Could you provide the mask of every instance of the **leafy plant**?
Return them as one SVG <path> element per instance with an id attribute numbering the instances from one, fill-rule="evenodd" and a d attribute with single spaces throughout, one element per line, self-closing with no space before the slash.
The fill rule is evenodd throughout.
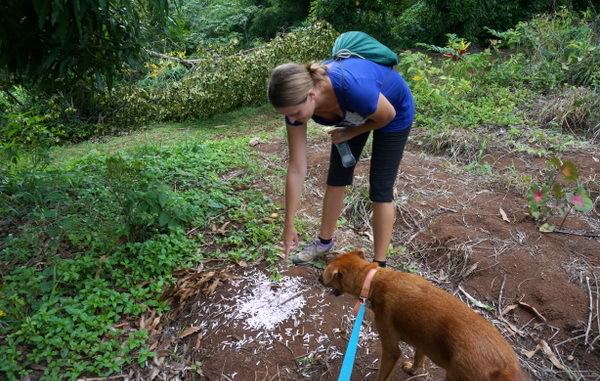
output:
<path id="1" fill-rule="evenodd" d="M 443 47 L 422 43 L 417 43 L 417 46 L 421 46 L 431 51 L 436 52 L 442 54 L 446 58 L 450 59 L 454 61 L 458 61 L 462 59 L 468 52 L 471 43 L 463 38 L 459 38 L 456 34 L 451 33 L 446 35 L 448 39 L 447 45 Z"/>
<path id="2" fill-rule="evenodd" d="M 557 213 L 563 217 L 558 228 L 562 228 L 563 224 L 570 213 L 574 210 L 583 213 L 587 213 L 593 209 L 593 203 L 586 189 L 578 182 L 579 172 L 573 161 L 567 160 L 563 161 L 556 157 L 554 157 L 548 160 L 548 169 L 545 175 L 546 179 L 543 183 L 533 183 L 528 192 L 529 213 L 540 225 L 540 231 L 547 232 L 552 232 L 556 228 L 547 221 L 553 215 Z"/>
<path id="3" fill-rule="evenodd" d="M 265 259 L 272 264 L 278 258 L 274 240 L 280 234 L 278 221 L 270 216 L 275 208 L 262 193 L 248 186 L 257 174 L 253 155 L 248 151 L 248 138 L 203 142 L 185 142 L 169 147 L 145 146 L 115 155 L 92 153 L 63 163 L 28 171 L 14 170 L 0 181 L 0 259 L 5 266 L 0 292 L 0 373 L 8 379 L 20 379 L 28 376 L 33 368 L 41 369 L 41 379 L 77 378 L 83 374 L 109 375 L 119 372 L 129 363 L 145 364 L 154 354 L 146 345 L 147 332 L 117 328 L 120 321 L 137 318 L 150 309 L 162 312 L 169 307 L 160 298 L 163 291 L 173 280 L 172 272 L 178 268 L 194 267 L 204 258 L 214 256 L 249 261 Z M 233 227 L 216 233 L 212 230 L 213 223 L 223 226 L 226 222 Z"/>
<path id="4" fill-rule="evenodd" d="M 516 57 L 520 63 L 519 68 L 521 72 L 520 77 L 539 88 L 553 88 L 566 81 L 570 81 L 577 85 L 593 85 L 600 76 L 599 66 L 594 64 L 599 62 L 600 54 L 597 42 L 598 36 L 591 26 L 591 13 L 584 13 L 581 17 L 565 7 L 553 14 L 545 14 L 539 15 L 527 22 L 519 22 L 515 27 L 504 32 L 500 32 L 487 28 L 491 34 L 500 39 L 517 53 Z"/>

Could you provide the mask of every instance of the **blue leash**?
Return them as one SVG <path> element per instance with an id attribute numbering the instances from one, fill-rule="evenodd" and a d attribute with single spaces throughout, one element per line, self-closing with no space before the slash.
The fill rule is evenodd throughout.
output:
<path id="1" fill-rule="evenodd" d="M 353 328 L 350 339 L 347 346 L 338 380 L 339 381 L 349 381 L 351 378 L 359 337 L 362 325 L 362 321 L 365 313 L 366 308 L 366 304 L 364 301 L 360 306 L 354 323 Z"/>

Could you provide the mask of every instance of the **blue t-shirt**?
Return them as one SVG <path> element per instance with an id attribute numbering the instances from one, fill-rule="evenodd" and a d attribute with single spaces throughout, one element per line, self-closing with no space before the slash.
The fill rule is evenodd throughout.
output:
<path id="1" fill-rule="evenodd" d="M 408 131 L 415 117 L 415 111 L 413 97 L 405 81 L 400 74 L 390 67 L 378 64 L 368 60 L 359 58 L 349 58 L 341 60 L 324 62 L 328 68 L 327 73 L 332 83 L 335 94 L 343 115 L 342 120 L 327 120 L 313 115 L 313 121 L 323 125 L 333 125 L 343 127 L 352 127 L 359 126 L 365 123 L 368 117 L 376 111 L 380 92 L 394 106 L 396 113 L 395 119 L 379 130 L 386 132 L 397 132 Z M 286 116 L 286 123 L 300 126 L 301 122 L 290 123 Z"/>

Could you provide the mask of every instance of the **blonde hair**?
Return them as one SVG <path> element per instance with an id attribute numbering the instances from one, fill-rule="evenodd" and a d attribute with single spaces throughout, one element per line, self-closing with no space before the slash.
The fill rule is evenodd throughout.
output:
<path id="1" fill-rule="evenodd" d="M 275 108 L 293 106 L 303 103 L 305 101 L 309 91 L 318 83 L 324 80 L 327 72 L 326 67 L 318 63 L 312 63 L 304 65 L 293 63 L 288 63 L 277 66 L 272 72 L 268 85 L 267 95 L 270 102 Z"/>

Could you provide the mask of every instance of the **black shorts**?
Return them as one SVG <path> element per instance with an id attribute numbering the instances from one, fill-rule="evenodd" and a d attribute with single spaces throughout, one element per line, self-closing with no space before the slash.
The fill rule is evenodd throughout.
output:
<path id="1" fill-rule="evenodd" d="M 372 154 L 371 159 L 369 180 L 370 184 L 369 194 L 372 202 L 389 202 L 393 201 L 393 194 L 394 186 L 405 145 L 409 136 L 410 130 L 401 132 L 383 132 L 375 130 L 373 134 Z M 346 186 L 352 184 L 354 171 L 354 167 L 347 168 L 343 167 L 339 153 L 334 145 L 331 146 L 330 163 L 327 181 L 327 185 L 332 186 Z M 357 162 L 371 132 L 367 132 L 359 135 L 348 141 L 351 150 Z"/>

